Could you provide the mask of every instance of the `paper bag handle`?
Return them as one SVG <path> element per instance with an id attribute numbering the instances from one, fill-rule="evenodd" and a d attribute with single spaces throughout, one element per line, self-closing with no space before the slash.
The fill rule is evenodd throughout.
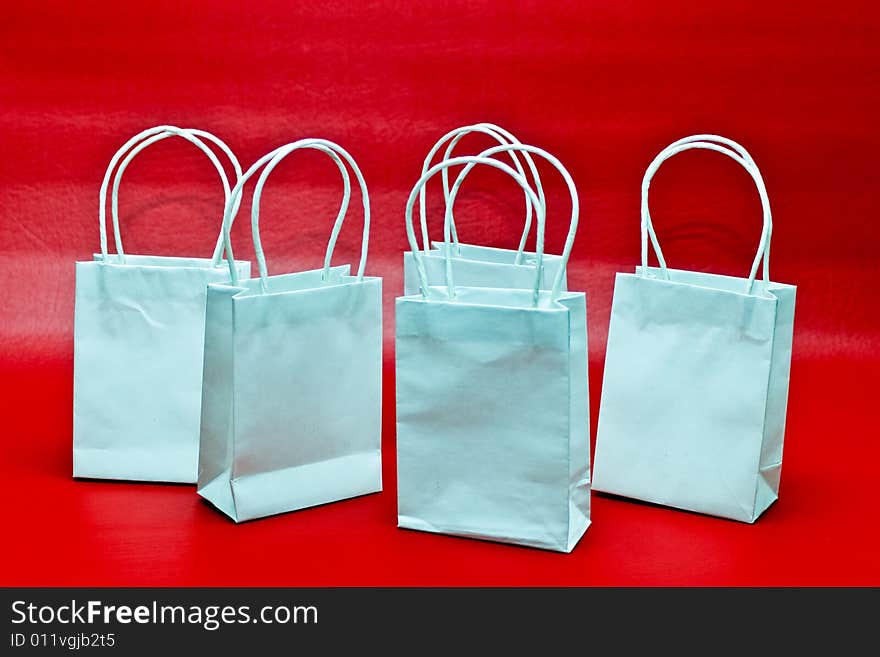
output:
<path id="1" fill-rule="evenodd" d="M 772 216 L 766 187 L 757 166 L 748 151 L 735 141 L 715 135 L 694 135 L 673 142 L 657 155 L 647 169 L 642 182 L 641 213 L 641 242 L 642 276 L 648 276 L 648 242 L 649 238 L 659 263 L 663 279 L 670 280 L 667 265 L 655 233 L 648 205 L 650 183 L 654 175 L 664 161 L 681 152 L 693 149 L 712 150 L 726 155 L 741 165 L 751 176 L 757 188 L 762 205 L 763 219 L 763 227 L 757 250 L 745 289 L 745 294 L 751 294 L 758 268 L 763 259 L 763 292 L 766 293 L 769 283 L 769 268 L 770 246 L 772 234 Z"/>
<path id="2" fill-rule="evenodd" d="M 223 237 L 232 285 L 238 285 L 238 277 L 235 269 L 230 236 L 231 226 L 237 206 L 235 199 L 241 195 L 244 184 L 259 170 L 265 166 L 255 188 L 252 204 L 252 233 L 261 282 L 261 292 L 268 292 L 268 272 L 259 232 L 259 204 L 263 187 L 268 176 L 281 160 L 294 151 L 304 148 L 319 150 L 330 156 L 342 172 L 344 187 L 343 199 L 332 230 L 325 256 L 322 280 L 328 280 L 332 255 L 348 209 L 350 193 L 350 180 L 348 172 L 340 157 L 346 161 L 353 171 L 360 187 L 364 213 L 364 225 L 360 260 L 356 275 L 358 282 L 363 279 L 368 252 L 370 219 L 369 197 L 367 187 L 360 169 L 351 155 L 339 145 L 324 139 L 308 138 L 296 141 L 277 148 L 258 159 L 240 178 L 232 192 L 232 198 L 224 210 L 223 227 Z"/>
<path id="3" fill-rule="evenodd" d="M 502 152 L 521 152 L 525 156 L 531 153 L 543 158 L 556 168 L 563 178 L 569 190 L 572 209 L 569 229 L 561 258 L 561 266 L 553 281 L 551 298 L 557 299 L 560 293 L 562 282 L 573 245 L 579 221 L 579 196 L 574 182 L 569 172 L 556 157 L 544 150 L 535 146 L 520 144 L 508 144 L 490 148 L 479 153 L 477 157 L 486 158 Z M 448 211 L 447 215 L 451 220 L 446 223 L 445 231 L 451 223 L 452 210 L 458 189 L 468 174 L 477 163 L 469 163 L 460 173 L 453 186 L 453 192 L 448 203 Z M 447 259 L 447 273 L 448 281 L 452 280 L 451 260 Z M 546 219 L 546 204 L 542 198 L 542 208 Z M 536 282 L 536 292 L 540 287 L 540 277 Z M 443 235 L 448 242 L 448 234 Z M 533 163 L 530 157 L 529 161 Z"/>
<path id="4" fill-rule="evenodd" d="M 106 220 L 106 200 L 111 174 L 118 164 L 111 195 L 111 213 L 116 251 L 121 262 L 126 262 L 119 225 L 118 210 L 118 191 L 124 171 L 136 155 L 149 146 L 163 139 L 173 136 L 179 136 L 192 143 L 206 154 L 220 175 L 226 201 L 230 199 L 230 187 L 225 170 L 211 149 L 206 146 L 201 139 L 207 139 L 220 148 L 227 156 L 232 164 L 237 177 L 241 175 L 240 163 L 227 144 L 214 135 L 205 131 L 194 129 L 183 129 L 168 125 L 163 125 L 144 130 L 127 141 L 112 157 L 104 176 L 99 194 L 99 222 L 101 253 L 105 261 L 109 256 L 107 243 Z M 218 237 L 212 257 L 212 265 L 217 266 L 221 260 L 223 239 L 222 232 Z"/>
<path id="5" fill-rule="evenodd" d="M 461 156 L 442 161 L 425 172 L 415 184 L 408 199 L 405 212 L 405 221 L 407 236 L 416 266 L 423 297 L 427 298 L 429 286 L 424 261 L 424 256 L 419 248 L 412 220 L 413 208 L 420 189 L 437 173 L 452 166 L 472 164 L 483 164 L 499 169 L 509 175 L 518 183 L 530 200 L 535 210 L 537 221 L 536 256 L 536 278 L 534 298 L 536 305 L 543 266 L 544 229 L 545 221 L 544 210 L 537 196 L 526 179 L 509 166 L 493 158 L 469 156 Z M 444 247 L 444 255 L 446 259 L 446 280 L 449 298 L 454 300 L 455 294 L 453 283 L 449 275 L 451 270 L 451 254 L 447 237 Z M 461 182 L 458 178 L 451 191 L 450 202 L 446 209 L 446 216 L 444 224 L 444 235 L 448 236 L 451 231 L 449 220 L 450 212 Z"/>
<path id="6" fill-rule="evenodd" d="M 458 128 L 447 133 L 432 147 L 423 163 L 422 174 L 426 172 L 431 165 L 432 159 L 445 142 L 449 142 L 442 161 L 450 159 L 454 148 L 465 135 L 472 133 L 483 133 L 496 140 L 502 145 L 522 143 L 513 134 L 497 125 L 485 122 Z M 532 205 L 527 195 L 525 196 L 526 211 L 525 223 L 514 263 L 521 264 L 526 243 L 532 225 Z M 419 207 L 421 228 L 425 253 L 427 254 L 431 247 L 428 234 L 426 205 L 426 190 L 423 186 L 419 195 Z M 540 177 L 536 166 L 528 153 L 523 151 L 522 155 L 528 165 L 541 205 L 546 204 Z M 447 168 L 441 172 L 445 204 L 449 203 L 449 173 Z M 516 153 L 510 150 L 511 159 L 520 176 L 525 176 L 525 172 Z M 451 234 L 453 242 L 458 250 L 459 242 L 454 219 L 451 215 Z"/>

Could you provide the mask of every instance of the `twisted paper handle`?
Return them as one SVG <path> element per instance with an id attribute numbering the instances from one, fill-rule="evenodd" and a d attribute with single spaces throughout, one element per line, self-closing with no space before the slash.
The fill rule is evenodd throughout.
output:
<path id="1" fill-rule="evenodd" d="M 230 186 L 225 170 L 213 152 L 201 139 L 207 139 L 219 147 L 231 161 L 237 177 L 241 175 L 241 167 L 238 160 L 225 142 L 208 132 L 195 129 L 183 129 L 167 125 L 163 125 L 145 130 L 128 140 L 112 157 L 104 176 L 99 194 L 99 227 L 102 258 L 106 260 L 109 255 L 108 251 L 106 225 L 106 200 L 111 174 L 119 163 L 113 183 L 111 199 L 111 213 L 116 250 L 119 260 L 124 263 L 125 257 L 119 226 L 118 209 L 118 192 L 123 173 L 135 156 L 151 145 L 172 136 L 179 136 L 192 143 L 206 154 L 219 173 L 223 185 L 226 202 L 230 200 Z M 216 241 L 212 262 L 216 267 L 222 255 L 223 239 L 222 230 Z"/>
<path id="2" fill-rule="evenodd" d="M 268 176 L 281 160 L 293 152 L 305 148 L 319 150 L 332 158 L 342 173 L 344 186 L 343 199 L 332 230 L 324 260 L 323 281 L 328 280 L 332 255 L 348 209 L 350 194 L 350 178 L 342 159 L 351 167 L 360 186 L 364 212 L 364 225 L 360 260 L 356 275 L 358 281 L 363 279 L 368 252 L 370 219 L 369 196 L 365 181 L 360 169 L 350 154 L 338 145 L 325 139 L 310 138 L 296 141 L 275 149 L 258 160 L 242 175 L 234 189 L 224 211 L 223 226 L 223 237 L 232 285 L 238 285 L 230 237 L 231 226 L 244 185 L 258 171 L 265 166 L 255 188 L 252 206 L 252 233 L 261 282 L 261 291 L 268 292 L 268 273 L 259 231 L 259 208 L 262 190 Z"/>
<path id="3" fill-rule="evenodd" d="M 766 187 L 756 164 L 746 149 L 732 140 L 714 135 L 695 135 L 675 141 L 659 153 L 651 163 L 645 173 L 642 184 L 641 213 L 641 245 L 642 275 L 647 277 L 649 239 L 657 257 L 663 277 L 669 279 L 668 268 L 654 230 L 648 205 L 650 183 L 654 175 L 664 161 L 681 152 L 693 149 L 702 149 L 716 151 L 729 157 L 741 165 L 749 173 L 756 185 L 762 205 L 763 215 L 763 227 L 757 250 L 746 285 L 745 293 L 750 294 L 756 277 L 758 268 L 763 259 L 763 292 L 766 293 L 770 281 L 769 274 L 770 245 L 772 234 L 772 216 Z"/>

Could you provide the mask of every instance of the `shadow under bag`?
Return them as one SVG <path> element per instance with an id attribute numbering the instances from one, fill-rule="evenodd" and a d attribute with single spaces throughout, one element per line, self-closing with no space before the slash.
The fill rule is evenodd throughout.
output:
<path id="1" fill-rule="evenodd" d="M 544 211 L 525 179 L 500 161 L 486 157 L 456 157 L 431 168 L 416 184 L 406 209 L 407 233 L 418 270 L 422 292 L 396 300 L 396 346 L 398 518 L 399 527 L 571 552 L 589 525 L 589 428 L 585 294 L 560 290 L 564 265 L 569 256 L 577 228 L 578 198 L 572 181 L 556 159 L 531 146 L 516 147 L 543 154 L 563 172 L 572 195 L 572 223 L 552 290 L 539 290 L 544 237 Z M 477 163 L 499 168 L 519 182 L 538 212 L 535 279 L 529 289 L 481 288 L 455 285 L 451 258 L 446 259 L 446 284 L 431 287 L 425 274 L 412 225 L 412 209 L 418 189 L 442 168 L 467 163 L 453 188 L 444 231 L 449 235 L 449 210 L 464 176 Z"/>
<path id="2" fill-rule="evenodd" d="M 218 236 L 213 257 L 208 259 L 125 254 L 120 236 L 117 207 L 118 188 L 124 170 L 139 151 L 170 136 L 180 136 L 204 151 L 220 175 L 227 201 L 231 190 L 222 165 L 199 137 L 212 141 L 229 157 L 238 175 L 242 172 L 234 155 L 221 140 L 203 131 L 161 125 L 137 134 L 114 155 L 106 172 L 100 192 L 100 251 L 91 262 L 77 262 L 74 341 L 73 476 L 87 478 L 194 483 L 197 477 L 199 426 L 206 291 L 208 283 L 228 281 L 230 272 L 222 261 L 222 234 Z M 117 254 L 108 253 L 105 220 L 106 195 L 112 171 L 121 159 L 112 190 L 112 219 Z M 250 263 L 235 262 L 232 270 L 249 277 Z"/>
<path id="3" fill-rule="evenodd" d="M 633 274 L 617 274 L 611 313 L 595 458 L 594 489 L 674 507 L 752 523 L 778 497 L 792 345 L 796 287 L 769 281 L 769 265 L 772 219 L 764 182 L 752 158 L 740 145 L 722 137 L 699 135 L 676 141 L 657 156 L 647 170 L 642 186 L 642 266 Z M 688 149 L 708 149 L 727 155 L 746 169 L 758 187 L 765 222 L 758 249 L 748 279 L 668 269 L 647 211 L 650 180 L 663 161 Z M 648 267 L 648 240 L 650 236 L 660 267 Z M 754 280 L 763 258 L 763 281 Z"/>
<path id="4" fill-rule="evenodd" d="M 229 284 L 208 287 L 198 493 L 237 522 L 381 491 L 382 306 L 380 278 L 365 276 L 370 220 L 368 192 L 360 171 L 348 152 L 327 140 L 305 139 L 283 146 L 261 158 L 243 175 L 232 196 L 240 194 L 244 183 L 266 164 L 255 188 L 252 206 L 252 229 L 260 278 L 245 280 L 235 277 Z M 274 167 L 289 154 L 305 147 L 329 154 L 341 171 L 345 186 L 343 202 L 333 228 L 322 269 L 269 277 L 259 235 L 259 205 L 263 185 Z M 360 185 L 364 210 L 364 229 L 360 263 L 356 275 L 350 275 L 348 266 L 330 267 L 333 250 L 347 210 L 350 193 L 349 174 L 339 155 L 352 167 Z M 227 258 L 233 258 L 229 237 L 232 210 L 228 203 L 224 224 Z"/>
<path id="5" fill-rule="evenodd" d="M 527 289 L 532 287 L 536 269 L 536 254 L 524 251 L 532 223 L 533 210 L 531 201 L 526 193 L 526 216 L 524 228 L 517 250 L 460 243 L 451 208 L 449 214 L 451 241 L 429 241 L 426 210 L 426 193 L 424 185 L 419 191 L 419 207 L 421 230 L 423 242 L 422 265 L 430 285 L 443 285 L 445 281 L 445 248 L 448 243 L 451 249 L 453 274 L 459 285 L 475 287 L 520 288 Z M 545 198 L 538 171 L 528 151 L 505 147 L 523 145 L 511 133 L 489 122 L 456 128 L 442 137 L 430 150 L 423 163 L 422 176 L 427 172 L 435 155 L 444 144 L 449 143 L 441 161 L 449 160 L 458 142 L 466 135 L 473 133 L 484 134 L 498 141 L 501 146 L 496 152 L 507 152 L 520 177 L 526 175 L 519 156 L 528 164 L 540 206 L 545 209 Z M 559 270 L 564 269 L 560 290 L 567 290 L 567 284 L 562 257 L 543 253 L 540 289 L 549 290 Z M 404 296 L 419 293 L 419 279 L 412 251 L 404 252 Z M 445 206 L 451 203 L 447 168 L 441 170 Z"/>

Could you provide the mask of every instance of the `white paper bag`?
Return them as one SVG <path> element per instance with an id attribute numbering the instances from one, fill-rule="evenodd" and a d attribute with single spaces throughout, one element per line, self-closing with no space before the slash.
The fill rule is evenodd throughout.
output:
<path id="1" fill-rule="evenodd" d="M 562 273 L 573 243 L 578 219 L 578 198 L 573 182 L 555 158 L 533 147 L 524 147 L 546 157 L 563 171 L 573 198 L 571 226 L 562 256 L 563 263 L 550 290 L 539 289 L 544 236 L 544 211 L 525 179 L 499 160 L 483 157 L 453 158 L 430 169 L 416 184 L 406 208 L 407 229 L 421 285 L 421 293 L 396 300 L 396 346 L 398 527 L 518 544 L 565 552 L 572 550 L 589 525 L 589 425 L 585 294 L 561 291 Z M 447 166 L 482 163 L 505 171 L 521 185 L 538 211 L 537 262 L 532 283 L 526 290 L 456 286 L 450 259 L 446 268 L 446 285 L 430 286 L 410 218 L 418 189 L 433 175 Z M 452 189 L 451 202 L 468 170 L 464 169 Z M 446 234 L 450 232 L 447 208 Z"/>
<path id="2" fill-rule="evenodd" d="M 452 263 L 455 279 L 460 285 L 477 287 L 530 288 L 534 279 L 536 262 L 535 253 L 525 251 L 526 242 L 532 226 L 532 204 L 526 194 L 526 218 L 518 249 L 514 250 L 460 243 L 450 202 L 448 168 L 441 171 L 445 204 L 449 209 L 449 219 L 451 234 L 450 246 L 453 256 Z M 449 160 L 458 142 L 467 134 L 476 133 L 485 134 L 499 142 L 502 147 L 522 145 L 511 133 L 496 125 L 487 122 L 454 129 L 442 137 L 429 152 L 423 163 L 422 176 L 427 172 L 435 155 L 443 145 L 448 143 L 441 162 Z M 419 206 L 421 229 L 424 248 L 423 267 L 431 285 L 443 285 L 445 262 L 444 248 L 447 242 L 429 242 L 426 210 L 425 187 L 419 190 Z M 507 152 L 520 176 L 526 177 L 519 154 L 528 165 L 540 206 L 545 208 L 545 198 L 538 170 L 527 150 L 510 148 L 496 150 L 491 153 Z M 404 254 L 404 295 L 413 295 L 419 293 L 419 281 L 411 251 Z M 560 256 L 544 254 L 541 289 L 549 289 L 563 263 Z M 565 290 L 567 284 L 564 272 L 560 289 Z M 479 156 L 487 156 L 485 151 Z"/>
<path id="3" fill-rule="evenodd" d="M 326 140 L 305 139 L 280 147 L 258 160 L 242 177 L 232 196 L 238 196 L 245 182 L 265 164 L 254 191 L 252 220 L 259 279 L 234 278 L 229 284 L 211 285 L 208 292 L 198 493 L 237 522 L 381 491 L 381 392 L 382 378 L 381 278 L 365 276 L 370 220 L 368 191 L 355 161 L 344 149 Z M 259 235 L 259 207 L 262 188 L 269 174 L 284 157 L 301 148 L 317 149 L 330 155 L 344 176 L 344 199 L 331 233 L 323 269 L 269 277 Z M 339 155 L 351 166 L 360 185 L 365 212 L 361 259 L 356 275 L 349 275 L 349 267 L 330 267 L 332 253 L 347 210 L 350 191 L 349 174 Z M 232 258 L 228 229 L 233 212 L 228 203 L 224 222 L 227 257 Z"/>
<path id="4" fill-rule="evenodd" d="M 222 234 L 218 238 L 212 259 L 124 254 L 119 228 L 116 198 L 122 174 L 133 157 L 150 145 L 173 135 L 185 138 L 206 153 L 219 173 L 228 201 L 231 190 L 222 165 L 201 138 L 211 140 L 227 154 L 238 176 L 242 170 L 228 146 L 211 134 L 197 130 L 160 126 L 137 134 L 114 155 L 106 172 L 100 192 L 100 253 L 91 261 L 76 263 L 74 368 L 73 473 L 75 477 L 195 483 L 197 470 L 206 284 L 228 280 L 228 268 L 222 263 Z M 112 194 L 112 218 L 117 254 L 108 254 L 105 220 L 106 195 L 113 169 L 125 155 L 115 176 Z M 240 275 L 249 275 L 249 262 L 237 262 L 235 266 Z"/>
<path id="5" fill-rule="evenodd" d="M 594 489 L 665 505 L 752 523 L 778 497 L 792 344 L 795 287 L 769 281 L 769 264 L 772 218 L 763 179 L 749 154 L 734 141 L 710 135 L 699 135 L 677 141 L 659 154 L 647 170 L 642 187 L 642 266 L 633 274 L 617 274 L 612 307 L 595 458 Z M 758 187 L 764 214 L 764 225 L 756 257 L 748 279 L 668 269 L 660 249 L 648 210 L 648 190 L 652 176 L 663 161 L 687 149 L 707 149 L 726 154 L 747 169 Z M 648 268 L 648 237 L 661 266 Z M 754 281 L 763 257 L 763 282 Z"/>

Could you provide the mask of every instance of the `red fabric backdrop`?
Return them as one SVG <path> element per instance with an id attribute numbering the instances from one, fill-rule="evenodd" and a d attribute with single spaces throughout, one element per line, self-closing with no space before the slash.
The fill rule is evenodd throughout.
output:
<path id="1" fill-rule="evenodd" d="M 880 98 L 880 12 L 869 2 L 595 2 L 223 2 L 199 4 L 155 0 L 149 3 L 19 3 L 6 7 L 0 30 L 0 269 L 4 291 L 0 320 L 1 478 L 5 499 L 0 583 L 41 585 L 880 584 L 877 496 L 877 393 L 880 322 L 876 173 L 879 141 L 874 119 Z M 588 293 L 592 416 L 595 425 L 614 272 L 633 268 L 639 255 L 639 184 L 645 167 L 660 148 L 687 133 L 712 132 L 738 139 L 751 150 L 766 178 L 775 218 L 772 278 L 799 286 L 782 498 L 753 526 L 594 495 L 593 526 L 571 556 L 395 529 L 393 298 L 402 291 L 403 206 L 427 150 L 447 129 L 490 120 L 557 155 L 571 170 L 581 193 L 582 223 L 570 265 L 569 286 Z M 368 273 L 386 277 L 385 493 L 236 526 L 199 500 L 191 487 L 72 481 L 71 472 L 72 332 L 75 259 L 87 259 L 98 246 L 97 191 L 110 155 L 134 132 L 160 123 L 204 128 L 227 140 L 246 165 L 274 146 L 309 135 L 335 140 L 353 153 L 369 180 L 374 220 Z M 724 157 L 700 151 L 675 158 L 655 177 L 651 207 L 670 266 L 745 275 L 760 232 L 759 203 L 748 176 Z M 129 253 L 209 254 L 219 225 L 223 193 L 205 156 L 180 140 L 167 140 L 144 153 L 131 167 L 121 193 L 122 226 Z M 340 191 L 335 167 L 318 154 L 301 154 L 280 166 L 264 193 L 263 238 L 272 272 L 318 266 Z M 522 222 L 522 196 L 498 172 L 480 172 L 462 191 L 459 230 L 464 241 L 514 247 Z M 561 249 L 569 208 L 564 186 L 546 168 L 549 206 L 548 248 Z M 360 217 L 356 212 L 339 243 L 338 263 L 356 259 Z M 250 233 L 240 224 L 234 232 L 237 256 L 251 258 Z M 433 231 L 440 227 L 437 184 L 432 189 Z M 488 144 L 475 137 L 463 144 L 463 152 Z"/>

